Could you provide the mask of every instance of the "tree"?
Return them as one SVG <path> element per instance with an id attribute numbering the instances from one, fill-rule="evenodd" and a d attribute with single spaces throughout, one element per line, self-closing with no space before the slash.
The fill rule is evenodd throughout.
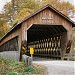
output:
<path id="1" fill-rule="evenodd" d="M 9 26 L 6 25 L 7 21 L 7 20 L 3 18 L 4 16 L 4 14 L 0 14 L 0 38 L 8 31 L 9 27 Z"/>
<path id="2" fill-rule="evenodd" d="M 10 24 L 11 25 L 18 21 L 19 20 L 21 20 L 22 18 L 22 14 L 23 15 L 25 16 L 23 18 L 24 18 L 30 14 L 31 13 L 37 10 L 47 4 L 49 4 L 56 8 L 57 9 L 64 14 L 68 16 L 70 12 L 73 12 L 74 8 L 69 2 L 61 2 L 58 0 L 43 0 L 39 3 L 36 2 L 36 0 L 11 0 L 11 2 L 6 4 L 4 7 L 6 16 L 7 16 L 8 21 Z M 26 16 L 25 14 L 26 12 Z"/>
<path id="3" fill-rule="evenodd" d="M 73 6 L 68 2 L 61 2 L 58 0 L 43 0 L 40 4 L 41 7 L 47 4 L 50 4 L 51 5 L 58 10 L 64 14 L 68 16 L 70 12 L 69 11 L 73 12 L 74 14 L 74 6 Z"/>

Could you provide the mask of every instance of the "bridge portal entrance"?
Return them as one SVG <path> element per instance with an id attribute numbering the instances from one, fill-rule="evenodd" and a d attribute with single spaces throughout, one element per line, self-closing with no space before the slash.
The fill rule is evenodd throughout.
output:
<path id="1" fill-rule="evenodd" d="M 30 55 L 29 50 L 30 47 L 33 47 L 35 49 L 34 54 L 34 56 L 41 57 L 45 57 L 52 58 L 61 59 L 63 56 L 63 54 L 65 50 L 62 50 L 66 48 L 65 47 L 64 45 L 66 44 L 67 30 L 61 25 L 46 25 L 38 24 L 34 24 L 30 26 L 27 31 L 27 49 L 26 54 L 29 55 Z"/>

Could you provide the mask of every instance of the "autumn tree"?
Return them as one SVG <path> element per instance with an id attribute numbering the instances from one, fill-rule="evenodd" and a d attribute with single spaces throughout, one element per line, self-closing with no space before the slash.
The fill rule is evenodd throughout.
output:
<path id="1" fill-rule="evenodd" d="M 6 22 L 7 24 L 7 20 L 5 19 L 4 18 L 4 14 L 0 14 L 0 37 L 1 39 L 3 35 L 8 31 L 9 27 L 10 26 L 7 26 Z"/>
<path id="2" fill-rule="evenodd" d="M 74 10 L 74 6 L 73 6 L 68 2 L 64 2 L 63 0 L 63 2 L 60 0 L 43 0 L 40 4 L 41 7 L 47 4 L 50 4 L 51 5 L 58 10 L 64 14 L 68 16 L 70 12 L 74 12 L 73 13 L 75 12 Z"/>
<path id="3" fill-rule="evenodd" d="M 19 13 L 15 16 L 15 21 L 13 22 L 16 22 L 25 18 L 26 17 L 39 8 L 38 4 L 33 0 L 23 0 L 21 1 L 19 0 L 18 4 L 19 3 L 18 5 L 20 5 L 18 9 Z"/>
<path id="4" fill-rule="evenodd" d="M 68 16 L 70 12 L 73 12 L 74 11 L 74 7 L 68 2 L 60 2 L 60 0 L 42 0 L 41 2 L 37 3 L 37 0 L 11 0 L 11 2 L 7 3 L 4 7 L 5 13 L 9 23 L 11 24 L 9 25 L 12 25 L 16 22 L 23 19 L 29 15 L 31 13 L 37 10 L 47 4 L 49 4 L 56 8 L 57 9 L 64 14 Z"/>

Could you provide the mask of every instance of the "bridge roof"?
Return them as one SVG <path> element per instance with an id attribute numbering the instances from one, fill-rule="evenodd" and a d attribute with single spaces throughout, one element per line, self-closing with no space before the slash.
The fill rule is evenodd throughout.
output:
<path id="1" fill-rule="evenodd" d="M 52 6 L 48 4 L 39 10 L 30 15 L 24 19 L 16 23 L 5 35 L 1 38 L 0 42 L 9 34 L 11 34 L 9 33 L 17 27 L 17 26 L 21 25 L 21 23 L 25 22 L 25 21 L 34 16 L 40 12 L 46 9 L 46 8 L 50 8 L 51 9 L 55 12 L 57 13 L 62 17 L 72 23 L 72 27 L 75 27 L 75 22 L 70 19 L 70 18 L 63 14 Z"/>

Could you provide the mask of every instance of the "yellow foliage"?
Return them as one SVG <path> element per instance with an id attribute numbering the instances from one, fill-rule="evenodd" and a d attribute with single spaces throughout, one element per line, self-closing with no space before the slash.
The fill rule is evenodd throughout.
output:
<path id="1" fill-rule="evenodd" d="M 33 13 L 33 10 L 27 8 L 23 8 L 25 9 L 20 10 L 19 14 L 15 17 L 15 19 L 14 23 L 18 22 L 18 21 L 22 20 L 28 16 L 29 16 L 32 11 Z"/>

